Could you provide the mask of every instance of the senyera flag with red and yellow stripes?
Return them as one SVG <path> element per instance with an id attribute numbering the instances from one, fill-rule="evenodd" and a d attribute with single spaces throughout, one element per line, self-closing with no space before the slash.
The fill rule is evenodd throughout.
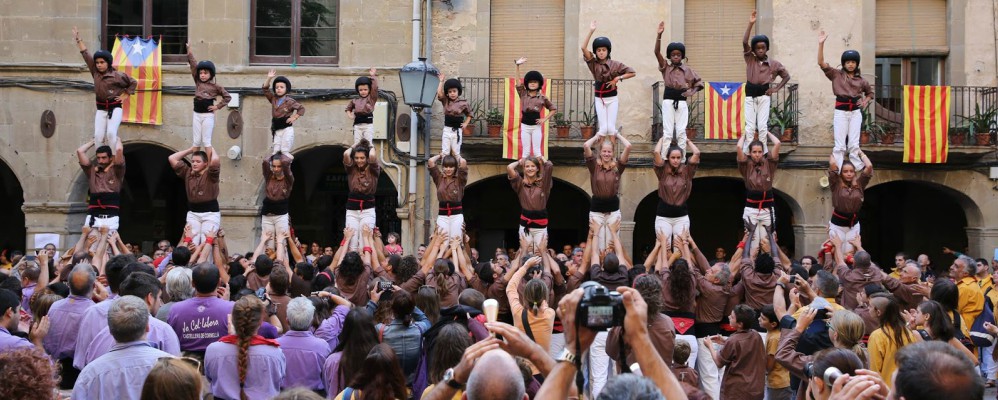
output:
<path id="1" fill-rule="evenodd" d="M 503 109 L 504 115 L 502 133 L 503 131 L 503 158 L 510 159 L 520 159 L 525 153 L 520 139 L 521 103 L 516 89 L 517 77 L 504 78 L 504 100 Z M 545 122 L 541 127 L 542 140 L 541 155 L 546 158 L 548 157 L 549 124 Z M 550 99 L 551 79 L 545 79 L 540 92 Z M 540 119 L 545 119 L 549 112 L 546 108 L 541 108 Z"/>
<path id="2" fill-rule="evenodd" d="M 946 163 L 948 152 L 948 135 L 951 101 L 951 88 L 947 86 L 927 86 L 905 85 L 903 89 L 904 114 L 904 146 L 903 163 Z"/>
<path id="3" fill-rule="evenodd" d="M 705 134 L 705 139 L 737 139 L 743 134 L 745 123 L 744 103 L 745 95 L 744 84 L 740 82 L 708 82 L 704 96 Z M 685 132 L 677 132 L 676 134 L 685 134 Z M 665 101 L 667 107 L 669 102 Z"/>
<path id="4" fill-rule="evenodd" d="M 137 80 L 137 86 L 135 95 L 130 96 L 122 106 L 122 122 L 162 125 L 162 109 L 161 48 L 158 41 L 152 38 L 128 37 L 121 38 L 116 36 L 112 51 L 115 68 Z"/>

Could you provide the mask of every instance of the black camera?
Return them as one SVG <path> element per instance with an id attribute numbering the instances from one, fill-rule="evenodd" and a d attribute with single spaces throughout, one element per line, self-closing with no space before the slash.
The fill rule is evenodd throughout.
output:
<path id="1" fill-rule="evenodd" d="M 580 287 L 585 291 L 576 311 L 576 320 L 580 325 L 593 330 L 602 331 L 612 327 L 623 325 L 626 312 L 623 303 L 621 295 L 615 291 L 611 291 L 598 283 L 590 281 L 585 283 Z"/>
<path id="2" fill-rule="evenodd" d="M 393 282 L 389 281 L 379 281 L 378 284 L 378 291 L 392 291 L 393 287 Z"/>

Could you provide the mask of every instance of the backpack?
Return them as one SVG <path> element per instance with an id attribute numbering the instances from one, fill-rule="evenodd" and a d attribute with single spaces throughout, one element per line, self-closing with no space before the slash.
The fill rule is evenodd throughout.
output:
<path id="1" fill-rule="evenodd" d="M 988 332 L 984 327 L 984 323 L 994 323 L 995 319 L 993 305 L 987 295 L 993 288 L 988 288 L 984 295 L 985 304 L 983 310 L 973 321 L 970 331 L 971 340 L 976 347 L 983 348 L 993 346 L 996 341 L 996 337 Z"/>

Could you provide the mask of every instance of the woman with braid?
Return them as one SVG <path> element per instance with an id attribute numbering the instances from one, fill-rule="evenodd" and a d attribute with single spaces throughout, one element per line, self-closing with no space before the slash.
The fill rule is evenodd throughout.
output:
<path id="1" fill-rule="evenodd" d="M 232 310 L 230 331 L 236 334 L 222 337 L 219 341 L 208 346 L 205 355 L 205 375 L 210 382 L 213 395 L 217 399 L 240 400 L 270 398 L 280 393 L 280 386 L 284 379 L 286 364 L 285 357 L 276 340 L 266 339 L 257 334 L 265 307 L 263 302 L 254 296 L 244 296 L 235 303 Z M 252 358 L 253 365 L 249 366 Z"/>

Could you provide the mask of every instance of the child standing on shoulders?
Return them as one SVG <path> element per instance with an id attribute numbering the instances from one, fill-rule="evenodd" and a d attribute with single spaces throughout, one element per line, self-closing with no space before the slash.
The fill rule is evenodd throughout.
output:
<path id="1" fill-rule="evenodd" d="M 766 352 L 760 335 L 750 328 L 756 318 L 755 311 L 746 304 L 737 304 L 729 316 L 729 324 L 735 327 L 736 332 L 726 339 L 718 334 L 704 339 L 702 347 L 706 348 L 710 353 L 718 369 L 726 367 L 722 380 L 720 395 L 720 400 L 735 399 L 762 399 L 764 395 L 764 375 L 766 363 Z M 723 346 L 719 352 L 714 349 L 711 342 L 719 344 Z"/>
<path id="2" fill-rule="evenodd" d="M 522 81 L 516 87 L 517 93 L 520 98 L 521 106 L 521 123 L 520 130 L 521 134 L 522 158 L 542 156 L 541 149 L 543 144 L 542 127 L 546 121 L 552 117 L 557 110 L 556 106 L 547 98 L 542 93 L 544 82 L 543 74 L 533 70 L 526 73 Z M 519 66 L 526 62 L 526 58 L 521 57 L 515 61 L 516 69 L 516 75 L 520 75 Z M 547 117 L 540 119 L 541 108 L 546 108 L 549 112 Z"/>
<path id="3" fill-rule="evenodd" d="M 371 68 L 368 77 L 359 77 L 355 82 L 355 89 L 359 97 L 351 100 L 346 107 L 347 116 L 354 121 L 353 129 L 354 139 L 353 146 L 358 145 L 362 139 L 367 140 L 368 144 L 373 144 L 373 114 L 376 104 L 378 96 L 378 80 L 376 74 L 376 68 Z"/>
<path id="4" fill-rule="evenodd" d="M 592 52 L 588 50 L 586 46 L 596 29 L 596 20 L 591 23 L 589 32 L 581 48 L 584 59 L 595 81 L 595 94 L 594 105 L 599 125 L 597 136 L 609 135 L 611 140 L 615 139 L 617 132 L 616 120 L 618 111 L 617 90 L 618 83 L 635 76 L 635 70 L 609 57 L 612 49 L 610 38 L 605 37 L 597 37 L 592 43 Z"/>
<path id="5" fill-rule="evenodd" d="M 832 91 L 836 97 L 833 121 L 834 142 L 833 153 L 838 167 L 841 169 L 846 153 L 857 171 L 863 170 L 864 166 L 860 153 L 859 142 L 863 116 L 862 111 L 874 98 L 874 93 L 869 82 L 862 77 L 859 69 L 860 53 L 855 50 L 847 50 L 843 52 L 840 60 L 842 68 L 837 70 L 824 61 L 823 51 L 824 43 L 828 36 L 825 32 L 821 30 L 818 40 L 818 65 L 832 83 Z"/>
<path id="6" fill-rule="evenodd" d="M 472 118 L 471 110 L 466 99 L 460 98 L 463 93 L 463 87 L 458 79 L 453 78 L 445 80 L 445 76 L 441 71 L 440 82 L 437 92 L 437 96 L 443 107 L 444 113 L 444 127 L 442 133 L 442 154 L 460 157 L 461 144 L 464 132 Z"/>
<path id="7" fill-rule="evenodd" d="M 665 87 L 661 109 L 662 115 L 664 146 L 661 147 L 664 152 L 673 140 L 682 151 L 682 158 L 685 163 L 686 155 L 686 130 L 689 120 L 688 104 L 686 98 L 691 97 L 704 88 L 704 83 L 696 72 L 681 62 L 685 57 L 685 45 L 680 42 L 669 43 L 667 47 L 668 60 L 662 55 L 661 50 L 662 35 L 665 29 L 664 21 L 658 25 L 657 36 L 654 50 L 663 79 Z M 661 157 L 665 158 L 667 154 L 663 153 Z"/>
<path id="8" fill-rule="evenodd" d="M 760 327 L 767 330 L 765 342 L 766 350 L 766 369 L 767 373 L 765 395 L 765 400 L 790 400 L 795 393 L 790 388 L 790 380 L 789 371 L 780 364 L 776 362 L 775 356 L 778 349 L 781 333 L 779 322 L 773 305 L 769 304 L 763 306 L 760 312 L 759 321 Z"/>
<path id="9" fill-rule="evenodd" d="M 305 107 L 287 95 L 291 88 L 290 80 L 283 76 L 276 76 L 276 70 L 272 69 L 268 72 L 267 80 L 263 86 L 263 90 L 266 97 L 272 104 L 272 115 L 271 130 L 273 138 L 273 147 L 272 154 L 282 153 L 293 159 L 291 152 L 294 140 L 293 123 L 305 114 Z"/>
<path id="10" fill-rule="evenodd" d="M 757 19 L 757 13 L 753 10 L 743 40 L 743 47 L 747 78 L 745 89 L 745 101 L 744 105 L 746 122 L 745 135 L 748 135 L 743 152 L 748 153 L 748 144 L 757 139 L 763 143 L 764 152 L 768 152 L 767 135 L 764 133 L 769 131 L 768 124 L 772 94 L 777 92 L 789 82 L 790 75 L 784 66 L 779 62 L 768 57 L 768 51 L 770 47 L 770 39 L 765 35 L 760 34 L 754 36 L 749 40 L 752 29 Z M 769 87 L 775 80 L 776 76 L 782 77 L 780 83 L 775 87 Z"/>
<path id="11" fill-rule="evenodd" d="M 206 60 L 198 62 L 192 53 L 190 43 L 186 43 L 188 61 L 195 84 L 195 96 L 193 102 L 193 120 L 192 124 L 193 146 L 205 148 L 212 147 L 212 136 L 215 120 L 215 111 L 225 107 L 231 99 L 231 95 L 220 85 L 215 82 L 216 68 L 212 62 Z M 214 102 L 219 95 L 223 100 L 219 103 Z"/>
<path id="12" fill-rule="evenodd" d="M 103 50 L 98 50 L 92 57 L 79 35 L 78 29 L 74 26 L 73 33 L 80 52 L 93 78 L 97 109 L 95 117 L 94 146 L 98 148 L 102 146 L 116 146 L 118 142 L 118 129 L 122 120 L 122 105 L 130 95 L 135 93 L 138 81 L 122 72 L 116 71 L 113 66 L 113 58 L 110 52 Z"/>

